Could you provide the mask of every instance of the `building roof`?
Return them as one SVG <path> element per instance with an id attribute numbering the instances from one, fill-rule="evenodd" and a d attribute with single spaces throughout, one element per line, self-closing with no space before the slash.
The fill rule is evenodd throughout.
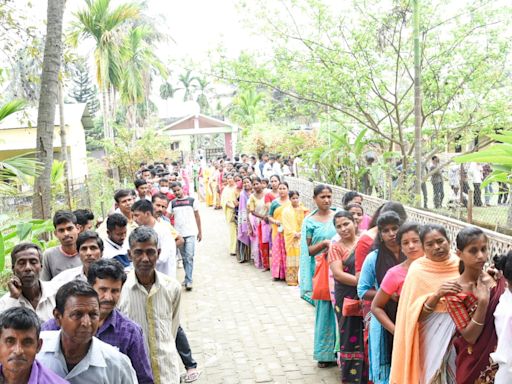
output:
<path id="1" fill-rule="evenodd" d="M 31 128 L 37 126 L 37 119 L 38 109 L 35 107 L 28 107 L 23 110 L 10 115 L 0 122 L 0 130 Z M 93 121 L 86 103 L 77 103 L 75 104 L 64 104 L 64 114 L 65 124 L 69 125 L 75 122 L 82 122 L 84 129 L 93 128 Z M 57 106 L 55 117 L 55 126 L 60 126 L 60 114 Z"/>
<path id="2" fill-rule="evenodd" d="M 232 132 L 238 129 L 236 125 L 227 122 L 213 117 L 201 114 L 190 114 L 175 121 L 163 127 L 160 131 L 169 134 L 179 135 L 180 134 L 196 134 L 211 133 Z"/>

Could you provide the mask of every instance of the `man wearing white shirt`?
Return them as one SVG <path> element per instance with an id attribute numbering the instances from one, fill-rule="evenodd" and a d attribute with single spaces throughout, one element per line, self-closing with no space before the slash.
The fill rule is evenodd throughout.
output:
<path id="1" fill-rule="evenodd" d="M 274 169 L 275 157 L 271 156 L 273 157 L 269 157 L 269 160 L 264 164 L 263 169 L 263 177 L 268 179 L 275 174 Z"/>
<path id="2" fill-rule="evenodd" d="M 63 285 L 57 292 L 54 314 L 56 320 L 61 329 L 60 331 L 47 331 L 41 332 L 40 336 L 43 340 L 43 345 L 37 356 L 38 361 L 58 375 L 73 384 L 103 383 L 108 384 L 133 384 L 138 382 L 135 372 L 128 357 L 120 352 L 114 347 L 94 337 L 99 326 L 100 312 L 98 294 L 87 282 L 76 280 Z"/>
<path id="3" fill-rule="evenodd" d="M 128 221 L 125 216 L 119 213 L 114 213 L 109 216 L 106 223 L 107 227 L 107 232 L 105 237 L 101 237 L 104 242 L 103 258 L 114 259 L 120 262 L 125 267 L 125 271 L 131 269 L 131 262 L 128 257 L 127 229 Z"/>
<path id="4" fill-rule="evenodd" d="M 151 201 L 143 199 L 134 203 L 131 209 L 135 222 L 140 226 L 147 226 L 154 229 L 158 236 L 158 244 L 161 251 L 156 266 L 157 271 L 161 272 L 176 279 L 176 246 L 175 241 L 168 227 L 163 222 L 158 222 L 154 217 L 154 210 Z"/>
<path id="5" fill-rule="evenodd" d="M 25 307 L 35 311 L 41 320 L 45 321 L 53 317 L 53 309 L 55 305 L 54 297 L 55 293 L 53 286 L 50 282 L 42 281 L 40 279 L 42 252 L 40 248 L 36 244 L 24 242 L 15 246 L 11 252 L 11 260 L 13 275 L 8 282 L 8 286 L 9 292 L 4 295 L 0 300 L 0 312 L 12 307 Z"/>

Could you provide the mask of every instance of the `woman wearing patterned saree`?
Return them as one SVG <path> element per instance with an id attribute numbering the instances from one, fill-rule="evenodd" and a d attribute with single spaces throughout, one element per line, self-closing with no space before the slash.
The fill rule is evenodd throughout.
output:
<path id="1" fill-rule="evenodd" d="M 265 226 L 267 225 L 265 221 L 267 210 L 265 202 L 265 194 L 260 178 L 254 176 L 253 181 L 253 192 L 249 198 L 248 207 L 250 214 L 253 234 L 256 234 L 258 246 L 257 247 L 258 253 L 254 258 L 254 263 L 257 268 L 269 269 L 269 240 Z"/>
<path id="2" fill-rule="evenodd" d="M 335 363 L 336 322 L 333 307 L 330 300 L 312 300 L 311 295 L 313 289 L 312 282 L 315 269 L 315 256 L 328 251 L 332 237 L 337 233 L 332 222 L 336 209 L 331 207 L 332 203 L 332 189 L 328 186 L 322 184 L 315 186 L 313 194 L 315 202 L 318 208 L 309 215 L 303 222 L 301 234 L 301 248 L 299 277 L 301 297 L 310 303 L 314 304 L 316 308 L 314 342 L 314 359 L 318 361 L 318 366 L 322 368 Z"/>
<path id="3" fill-rule="evenodd" d="M 238 246 L 238 252 L 239 262 L 243 263 L 251 260 L 251 243 L 249 225 L 250 227 L 249 219 L 248 202 L 252 189 L 252 184 L 249 177 L 244 177 L 242 181 L 242 189 L 239 196 L 238 215 L 238 228 L 237 232 Z"/>
<path id="4" fill-rule="evenodd" d="M 271 202 L 268 215 L 269 221 L 272 225 L 272 256 L 271 273 L 274 280 L 285 280 L 286 260 L 286 254 L 285 243 L 283 234 L 282 219 L 282 213 L 284 209 L 290 205 L 290 202 L 288 194 L 288 184 L 285 182 L 280 182 L 278 188 L 278 196 L 280 196 Z"/>
<path id="5" fill-rule="evenodd" d="M 289 191 L 289 197 L 292 204 L 283 209 L 282 220 L 283 229 L 286 251 L 286 281 L 288 285 L 293 286 L 298 285 L 298 278 L 300 251 L 300 245 L 301 227 L 308 210 L 299 200 L 299 192 L 295 191 Z"/>
<path id="6" fill-rule="evenodd" d="M 442 226 L 434 224 L 427 224 L 422 227 L 420 234 L 425 256 L 418 259 L 411 264 L 404 282 L 399 302 L 395 327 L 390 380 L 390 384 L 409 384 L 413 383 L 428 384 L 455 384 L 455 350 L 452 344 L 452 338 L 455 332 L 455 325 L 447 312 L 445 296 L 460 293 L 462 289 L 459 283 L 455 282 L 459 277 L 459 258 L 450 253 L 450 243 L 445 230 Z"/>
<path id="7" fill-rule="evenodd" d="M 446 296 L 448 311 L 457 328 L 457 333 L 453 342 L 457 353 L 456 362 L 456 383 L 481 384 L 493 384 L 498 366 L 490 361 L 490 354 L 496 350 L 498 340 L 494 320 L 494 313 L 500 299 L 506 288 L 506 283 L 503 277 L 496 281 L 482 269 L 488 259 L 488 238 L 481 229 L 476 227 L 466 227 L 459 232 L 456 239 L 457 253 L 461 261 L 462 274 L 457 281 L 464 290 L 458 294 Z"/>
<path id="8" fill-rule="evenodd" d="M 357 227 L 351 213 L 347 211 L 340 211 L 335 214 L 333 219 L 339 240 L 333 241 L 329 249 L 328 260 L 334 279 L 335 311 L 339 331 L 341 382 L 363 384 L 368 382 L 368 368 L 364 358 L 364 325 L 362 316 L 358 313 L 343 313 L 342 309 L 345 299 L 358 300 L 356 287 L 357 283 L 355 275 L 355 260 L 354 249 L 358 238 L 356 234 Z"/>

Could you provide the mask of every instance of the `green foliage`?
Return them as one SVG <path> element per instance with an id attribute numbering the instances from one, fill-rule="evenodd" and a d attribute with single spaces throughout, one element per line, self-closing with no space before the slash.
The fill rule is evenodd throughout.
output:
<path id="1" fill-rule="evenodd" d="M 87 65 L 83 60 L 74 65 L 72 72 L 72 77 L 71 79 L 73 84 L 69 96 L 79 103 L 88 103 L 89 112 L 94 116 L 99 109 L 98 92 L 96 86 L 92 82 L 90 78 L 89 69 Z"/>
<path id="2" fill-rule="evenodd" d="M 379 157 L 386 152 L 398 152 L 403 165 L 401 181 L 411 183 L 413 179 L 406 177 L 413 164 L 410 160 L 412 152 L 414 116 L 412 17 L 412 2 L 384 2 L 376 0 L 347 2 L 330 2 L 319 0 L 287 0 L 278 2 L 266 0 L 257 3 L 243 2 L 248 24 L 270 41 L 271 47 L 263 52 L 243 52 L 237 60 L 221 60 L 215 69 L 217 75 L 242 89 L 264 87 L 272 93 L 270 110 L 276 110 L 276 96 L 299 101 L 289 108 L 293 117 L 305 112 L 314 118 L 335 114 L 339 124 L 368 129 L 367 137 L 375 144 Z M 512 7 L 494 2 L 456 3 L 437 0 L 431 2 L 420 2 L 422 60 L 421 65 L 424 162 L 458 138 L 461 145 L 471 142 L 477 136 L 484 136 L 494 130 L 510 124 L 508 95 L 511 89 L 511 80 L 507 66 L 512 44 L 508 26 Z M 324 140 L 323 153 L 328 149 Z M 332 160 L 324 155 L 324 161 Z"/>
<path id="3" fill-rule="evenodd" d="M 118 127 L 116 137 L 116 142 L 105 141 L 104 144 L 108 153 L 108 159 L 110 166 L 119 168 L 120 176 L 130 182 L 132 181 L 141 161 L 153 161 L 159 159 L 164 159 L 168 154 L 170 147 L 170 137 L 158 134 L 153 130 L 146 130 L 139 139 L 134 140 L 132 132 L 125 128 Z"/>
<path id="4" fill-rule="evenodd" d="M 58 244 L 58 239 L 52 239 L 47 241 L 43 239 L 45 237 L 49 238 L 54 229 L 52 220 L 44 220 L 34 219 L 27 221 L 21 221 L 0 227 L 0 272 L 4 270 L 7 259 L 15 245 L 19 244 L 21 242 L 31 242 L 40 246 L 43 251 L 48 248 Z"/>

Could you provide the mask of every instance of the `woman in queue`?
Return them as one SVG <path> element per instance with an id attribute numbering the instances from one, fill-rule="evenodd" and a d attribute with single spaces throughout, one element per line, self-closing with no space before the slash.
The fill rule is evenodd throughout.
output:
<path id="1" fill-rule="evenodd" d="M 263 226 L 266 225 L 265 218 L 266 218 L 267 210 L 264 199 L 265 193 L 260 178 L 255 175 L 252 179 L 253 192 L 250 196 L 248 203 L 248 208 L 250 220 L 250 233 L 251 239 L 255 238 L 255 241 L 251 241 L 251 251 L 255 267 L 261 269 L 261 268 L 268 269 L 269 267 L 269 247 L 268 238 L 264 238 L 263 234 L 267 232 L 263 230 Z"/>
<path id="2" fill-rule="evenodd" d="M 336 325 L 334 311 L 330 300 L 313 300 L 311 296 L 313 289 L 312 281 L 315 269 L 315 256 L 319 255 L 328 251 L 332 239 L 336 232 L 333 222 L 333 217 L 336 211 L 332 204 L 332 190 L 328 185 L 319 184 L 314 189 L 313 195 L 317 208 L 303 222 L 301 237 L 300 278 L 300 292 L 303 299 L 315 305 L 316 310 L 314 340 L 314 359 L 318 362 L 318 366 L 322 368 L 335 364 L 335 353 Z"/>
<path id="3" fill-rule="evenodd" d="M 270 205 L 268 215 L 268 219 L 272 226 L 272 254 L 271 273 L 274 280 L 285 280 L 286 262 L 286 251 L 282 223 L 282 214 L 284 209 L 290 205 L 288 184 L 285 182 L 280 182 L 278 186 L 278 198 L 274 199 Z"/>
<path id="4" fill-rule="evenodd" d="M 328 260 L 334 279 L 335 312 L 337 320 L 339 335 L 339 349 L 341 376 L 341 383 L 368 383 L 368 367 L 364 357 L 364 325 L 356 290 L 357 282 L 355 275 L 355 260 L 354 249 L 358 238 L 356 234 L 357 229 L 354 218 L 350 212 L 343 210 L 334 215 L 333 221 L 339 240 L 333 241 L 329 249 Z"/>
<path id="5" fill-rule="evenodd" d="M 386 310 L 386 305 L 392 300 L 397 301 L 400 295 L 404 281 L 411 263 L 420 257 L 424 254 L 419 234 L 420 224 L 412 222 L 410 223 L 404 223 L 400 228 L 396 236 L 401 252 L 407 259 L 403 262 L 387 271 L 380 285 L 380 287 L 372 301 L 371 308 L 372 314 L 382 325 L 389 333 L 394 334 L 395 330 L 395 320 L 390 318 Z"/>
<path id="6" fill-rule="evenodd" d="M 459 277 L 459 258 L 450 252 L 450 241 L 443 226 L 435 224 L 428 224 L 421 228 L 420 237 L 425 255 L 411 264 L 404 282 L 398 307 L 394 338 L 390 378 L 389 382 L 393 384 L 426 383 L 455 383 L 455 351 L 452 344 L 452 338 L 455 332 L 455 326 L 447 311 L 446 302 L 444 296 L 451 294 L 459 294 L 462 290 L 461 285 L 456 281 Z"/>
<path id="7" fill-rule="evenodd" d="M 251 260 L 251 250 L 250 225 L 249 218 L 248 201 L 252 192 L 252 183 L 249 177 L 245 176 L 242 180 L 242 189 L 239 194 L 238 203 L 239 201 L 238 209 L 237 226 L 238 252 L 238 261 L 241 263 L 247 262 Z"/>
<path id="8" fill-rule="evenodd" d="M 289 191 L 290 205 L 283 209 L 282 218 L 283 231 L 286 251 L 286 264 L 285 279 L 288 285 L 293 286 L 298 285 L 298 279 L 300 252 L 300 246 L 301 228 L 305 217 L 308 213 L 308 209 L 300 202 L 299 191 Z"/>
<path id="9" fill-rule="evenodd" d="M 226 175 L 227 185 L 223 189 L 221 197 L 221 202 L 224 212 L 226 220 L 228 224 L 230 237 L 229 248 L 229 252 L 231 256 L 236 256 L 237 246 L 237 227 L 236 210 L 238 206 L 238 192 L 233 173 Z"/>
<path id="10" fill-rule="evenodd" d="M 459 232 L 456 239 L 457 253 L 460 259 L 460 268 L 463 272 L 456 281 L 463 288 L 460 293 L 446 296 L 448 311 L 457 329 L 457 333 L 453 342 L 457 354 L 456 361 L 456 383 L 494 383 L 495 369 L 494 364 L 490 362 L 490 355 L 497 347 L 497 336 L 494 324 L 494 313 L 500 299 L 506 288 L 506 280 L 502 277 L 496 281 L 482 269 L 488 260 L 488 238 L 480 228 L 474 227 L 467 227 Z"/>
<path id="11" fill-rule="evenodd" d="M 366 258 L 363 264 L 357 287 L 358 295 L 362 300 L 372 301 L 383 280 L 386 273 L 391 268 L 405 261 L 405 258 L 400 251 L 400 247 L 396 239 L 401 222 L 397 213 L 390 211 L 382 213 L 382 210 L 377 222 L 378 234 L 375 244 L 375 250 L 370 253 Z M 368 340 L 369 358 L 370 363 L 369 370 L 369 379 L 376 384 L 387 384 L 389 379 L 389 373 L 391 365 L 391 356 L 393 341 L 393 335 L 387 331 L 375 317 L 371 316 L 369 327 L 369 336 Z M 397 303 L 392 300 L 386 304 L 386 312 L 394 322 L 396 315 Z"/>

